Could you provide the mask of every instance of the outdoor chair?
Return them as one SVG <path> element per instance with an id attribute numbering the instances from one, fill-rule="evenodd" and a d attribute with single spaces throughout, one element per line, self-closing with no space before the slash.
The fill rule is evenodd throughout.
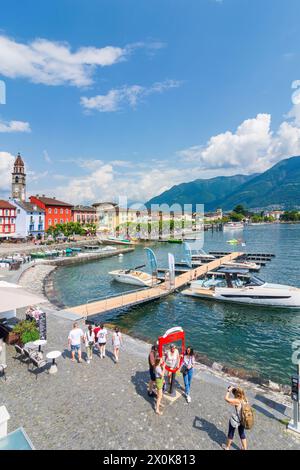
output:
<path id="1" fill-rule="evenodd" d="M 0 373 L 4 378 L 5 382 L 7 378 L 6 377 L 6 371 L 7 365 L 5 364 L 0 364 Z"/>
<path id="2" fill-rule="evenodd" d="M 24 352 L 23 347 L 22 349 L 19 345 L 15 344 L 15 346 L 14 344 L 15 350 L 17 354 L 18 355 L 13 358 L 15 359 L 20 359 L 20 360 L 24 358 Z"/>
<path id="3" fill-rule="evenodd" d="M 47 363 L 48 362 L 44 359 L 41 359 L 37 357 L 31 357 L 31 363 L 34 369 L 34 366 L 36 370 L 39 370 L 43 368 Z M 37 373 L 36 375 L 36 380 L 37 378 Z"/>
<path id="4" fill-rule="evenodd" d="M 32 359 L 39 359 L 39 356 L 38 356 L 36 351 L 30 352 L 30 350 L 26 348 L 23 348 L 23 350 L 25 362 L 28 362 L 28 368 L 29 368 L 30 363 Z"/>

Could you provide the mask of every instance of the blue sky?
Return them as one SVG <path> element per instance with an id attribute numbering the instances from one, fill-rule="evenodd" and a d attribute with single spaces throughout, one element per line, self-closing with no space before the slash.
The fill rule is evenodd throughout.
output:
<path id="1" fill-rule="evenodd" d="M 91 202 L 125 195 L 131 200 L 143 201 L 180 182 L 221 175 L 262 171 L 283 158 L 300 152 L 299 70 L 300 2 L 295 0 L 54 0 L 50 2 L 10 0 L 0 2 L 0 79 L 6 83 L 6 105 L 0 104 L 0 192 L 6 195 L 10 185 L 9 172 L 14 156 L 19 150 L 24 157 L 28 172 L 28 192 L 55 195 L 71 202 Z"/>

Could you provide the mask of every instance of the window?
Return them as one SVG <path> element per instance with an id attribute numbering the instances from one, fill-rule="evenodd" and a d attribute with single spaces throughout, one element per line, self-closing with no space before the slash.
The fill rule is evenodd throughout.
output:
<path id="1" fill-rule="evenodd" d="M 50 214 L 52 213 L 52 209 L 50 207 L 48 210 L 49 215 Z"/>
<path id="2" fill-rule="evenodd" d="M 54 223 L 55 225 L 59 222 L 58 221 L 57 219 L 54 219 Z"/>
<path id="3" fill-rule="evenodd" d="M 17 213 L 20 214 L 20 209 L 17 209 Z"/>
<path id="4" fill-rule="evenodd" d="M 66 219 L 66 223 L 70 222 L 69 221 L 67 217 Z"/>
<path id="5" fill-rule="evenodd" d="M 67 210 L 66 208 L 66 214 L 70 213 L 69 212 L 68 208 Z"/>
<path id="6" fill-rule="evenodd" d="M 55 215 L 56 214 L 58 213 L 58 209 L 56 207 L 54 210 Z"/>
<path id="7" fill-rule="evenodd" d="M 60 223 L 63 224 L 64 222 L 64 220 L 62 219 L 60 219 Z"/>
<path id="8" fill-rule="evenodd" d="M 61 207 L 60 212 L 60 214 L 63 214 L 63 209 Z"/>

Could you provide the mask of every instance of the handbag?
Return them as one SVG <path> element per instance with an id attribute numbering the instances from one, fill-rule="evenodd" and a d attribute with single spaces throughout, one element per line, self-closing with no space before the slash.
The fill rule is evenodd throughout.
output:
<path id="1" fill-rule="evenodd" d="M 184 376 L 188 374 L 188 370 L 189 370 L 187 366 L 185 365 L 187 364 L 183 364 L 180 371 Z"/>

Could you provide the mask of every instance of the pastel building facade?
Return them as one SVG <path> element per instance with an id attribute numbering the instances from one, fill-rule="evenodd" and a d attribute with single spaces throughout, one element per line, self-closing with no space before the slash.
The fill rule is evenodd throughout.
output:
<path id="1" fill-rule="evenodd" d="M 16 207 L 16 236 L 22 238 L 30 236 L 41 237 L 44 235 L 45 227 L 45 210 L 35 204 L 29 202 L 25 202 L 17 200 L 12 200 L 12 204 Z"/>
<path id="2" fill-rule="evenodd" d="M 0 200 L 0 238 L 13 237 L 15 237 L 16 231 L 16 207 L 9 202 L 4 200 Z"/>
<path id="3" fill-rule="evenodd" d="M 96 223 L 97 221 L 96 208 L 94 207 L 88 206 L 78 205 L 73 207 L 72 211 L 73 219 L 74 222 L 78 222 L 82 224 L 91 223 Z"/>

